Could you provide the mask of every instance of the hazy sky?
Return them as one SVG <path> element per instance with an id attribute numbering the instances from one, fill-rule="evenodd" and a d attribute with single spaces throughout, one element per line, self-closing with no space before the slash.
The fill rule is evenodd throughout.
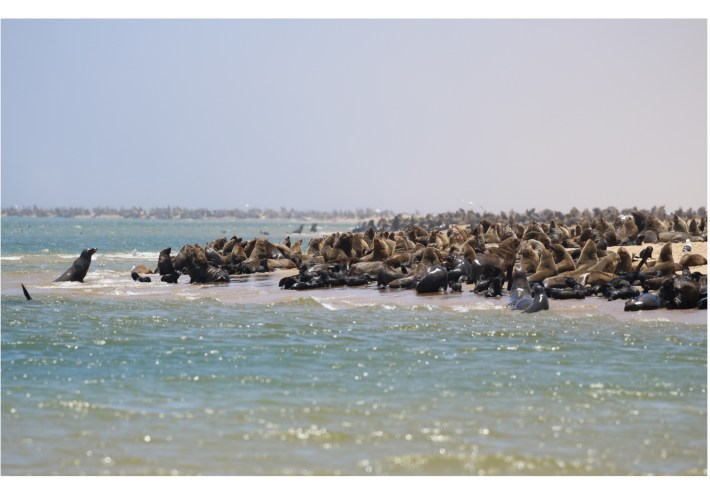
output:
<path id="1" fill-rule="evenodd" d="M 607 207 L 698 207 L 707 205 L 707 24 L 701 20 L 114 20 L 2 20 L 2 206 L 111 206 L 237 208 L 353 209 L 370 207 L 403 212 L 437 212 L 461 208 L 494 211 Z"/>

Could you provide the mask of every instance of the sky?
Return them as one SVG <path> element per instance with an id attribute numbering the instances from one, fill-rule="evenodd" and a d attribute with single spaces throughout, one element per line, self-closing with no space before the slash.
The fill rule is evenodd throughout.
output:
<path id="1" fill-rule="evenodd" d="M 707 20 L 525 19 L 239 19 L 226 20 L 4 19 L 0 25 L 2 90 L 1 207 L 172 207 L 222 209 L 354 210 L 368 208 L 404 212 L 437 213 L 461 208 L 493 212 L 515 210 L 665 206 L 669 210 L 707 205 Z"/>

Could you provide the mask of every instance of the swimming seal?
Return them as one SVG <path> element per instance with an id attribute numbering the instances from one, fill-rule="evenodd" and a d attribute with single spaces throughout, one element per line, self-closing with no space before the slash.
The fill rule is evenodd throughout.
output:
<path id="1" fill-rule="evenodd" d="M 78 258 L 73 262 L 72 266 L 59 277 L 53 281 L 55 282 L 68 281 L 75 281 L 82 282 L 88 271 L 91 261 L 91 257 L 97 250 L 95 247 L 90 249 L 84 249 Z"/>

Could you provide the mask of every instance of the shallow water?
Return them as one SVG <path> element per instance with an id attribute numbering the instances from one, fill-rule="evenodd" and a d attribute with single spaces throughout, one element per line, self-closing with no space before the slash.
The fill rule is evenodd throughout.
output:
<path id="1" fill-rule="evenodd" d="M 504 300 L 483 299 L 470 292 L 427 295 L 362 287 L 295 292 L 278 290 L 278 278 L 288 273 L 234 277 L 230 285 L 199 285 L 132 282 L 129 272 L 134 264 L 156 265 L 158 250 L 235 234 L 249 239 L 268 227 L 272 241 L 279 241 L 299 224 L 204 221 L 191 223 L 162 221 L 30 219 L 2 219 L 2 474 L 7 475 L 601 475 L 705 475 L 707 471 L 707 320 L 705 312 L 623 312 L 623 303 L 596 300 L 551 301 L 551 310 L 532 315 L 506 310 Z M 84 284 L 53 283 L 85 246 L 99 248 Z M 348 229 L 348 224 L 325 224 L 323 233 Z M 25 283 L 34 299 L 27 303 L 18 283 Z"/>

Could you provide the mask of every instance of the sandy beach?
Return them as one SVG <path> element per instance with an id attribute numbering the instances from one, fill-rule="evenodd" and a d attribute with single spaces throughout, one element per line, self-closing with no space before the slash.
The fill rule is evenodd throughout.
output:
<path id="1" fill-rule="evenodd" d="M 659 251 L 664 245 L 662 242 L 657 244 L 645 244 L 638 246 L 624 246 L 629 253 L 637 256 L 644 249 L 650 245 L 654 249 L 653 258 L 656 258 Z M 692 249 L 691 254 L 699 254 L 706 258 L 707 258 L 707 242 L 691 242 Z M 671 244 L 674 262 L 678 263 L 684 254 L 683 249 L 685 243 L 679 242 Z M 690 267 L 691 274 L 693 272 L 698 272 L 702 274 L 707 274 L 707 265 Z M 608 249 L 612 251 L 617 252 L 620 246 L 608 247 Z M 634 265 L 638 264 L 635 260 Z"/>

